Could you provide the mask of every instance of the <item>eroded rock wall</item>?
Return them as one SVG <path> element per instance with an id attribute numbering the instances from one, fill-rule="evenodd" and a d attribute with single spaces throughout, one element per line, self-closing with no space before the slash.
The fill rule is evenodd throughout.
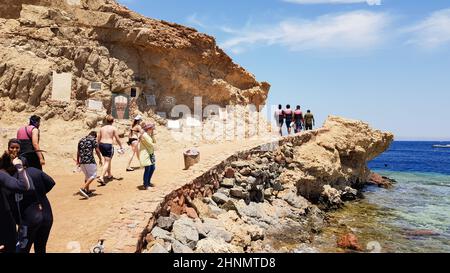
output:
<path id="1" fill-rule="evenodd" d="M 146 94 L 156 95 L 157 105 L 164 110 L 170 109 L 171 104 L 185 104 L 192 107 L 194 96 L 203 96 L 203 103 L 224 106 L 230 104 L 264 104 L 270 87 L 268 83 L 259 83 L 254 76 L 238 65 L 216 45 L 214 38 L 198 32 L 194 29 L 171 23 L 143 17 L 112 1 L 106 0 L 60 0 L 56 1 L 34 0 L 4 0 L 0 5 L 0 96 L 16 99 L 34 106 L 39 106 L 50 98 L 52 71 L 73 73 L 72 90 L 72 99 L 84 101 L 89 98 L 103 101 L 105 107 L 109 107 L 111 92 L 125 92 L 134 87 Z M 138 100 L 139 110 L 144 112 L 149 109 L 144 96 Z M 89 89 L 91 82 L 102 82 L 102 91 L 94 91 Z"/>

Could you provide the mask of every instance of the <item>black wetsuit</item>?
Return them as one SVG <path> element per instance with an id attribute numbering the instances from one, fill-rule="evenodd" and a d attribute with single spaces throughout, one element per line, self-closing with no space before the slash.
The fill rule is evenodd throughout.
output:
<path id="1" fill-rule="evenodd" d="M 17 238 L 16 223 L 11 213 L 11 207 L 6 197 L 13 192 L 18 192 L 25 191 L 27 188 L 26 182 L 22 179 L 17 180 L 16 178 L 12 177 L 8 174 L 6 172 L 0 171 L 0 245 L 4 246 L 3 252 L 14 253 L 16 250 L 16 242 Z"/>
<path id="2" fill-rule="evenodd" d="M 293 111 L 291 109 L 287 109 L 285 110 L 284 111 L 285 118 L 286 122 L 286 125 L 288 129 L 292 127 L 291 126 L 293 115 Z"/>
<path id="3" fill-rule="evenodd" d="M 23 194 L 23 199 L 20 203 L 21 214 L 23 223 L 28 226 L 28 243 L 26 247 L 20 251 L 22 252 L 29 253 L 34 242 L 34 253 L 46 253 L 46 247 L 53 221 L 52 209 L 49 201 L 46 195 L 55 186 L 55 181 L 49 176 L 41 170 L 34 168 L 28 168 L 27 170 L 28 176 L 32 179 L 35 189 L 34 191 L 29 191 Z M 13 211 L 13 213 L 17 222 L 19 222 L 17 209 L 17 205 Z M 15 201 L 10 198 L 10 203 Z M 40 222 L 35 223 L 37 218 Z M 38 210 L 38 204 L 41 211 Z M 27 212 L 27 208 L 31 213 Z M 32 215 L 34 214 L 41 214 L 39 215 Z"/>

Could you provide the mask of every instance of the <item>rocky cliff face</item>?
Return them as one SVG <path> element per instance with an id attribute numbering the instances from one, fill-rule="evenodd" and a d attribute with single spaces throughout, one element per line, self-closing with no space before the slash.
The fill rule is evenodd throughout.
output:
<path id="1" fill-rule="evenodd" d="M 358 192 L 369 180 L 368 162 L 386 150 L 394 139 L 392 134 L 371 129 L 367 123 L 330 116 L 321 129 L 282 139 L 278 141 L 236 154 L 185 186 L 175 191 L 165 198 L 138 244 L 138 251 L 153 253 L 164 252 L 256 252 L 293 251 L 301 243 L 310 243 L 315 234 L 319 233 L 326 224 L 326 210 L 341 208 L 343 202 L 358 199 Z"/>
<path id="2" fill-rule="evenodd" d="M 19 100 L 29 105 L 36 106 L 44 104 L 51 94 L 52 71 L 73 73 L 72 88 L 72 98 L 81 101 L 89 98 L 103 101 L 105 107 L 109 107 L 112 92 L 128 92 L 133 87 L 144 94 L 155 95 L 159 110 L 168 110 L 174 104 L 184 104 L 192 106 L 194 96 L 203 96 L 203 103 L 223 105 L 232 104 L 264 104 L 271 85 L 256 81 L 254 76 L 232 61 L 216 44 L 214 38 L 198 32 L 194 29 L 167 22 L 146 18 L 131 11 L 111 0 L 2 0 L 0 4 L 0 96 Z M 137 103 L 142 113 L 150 109 L 142 95 Z M 102 82 L 102 90 L 90 90 L 91 82 Z"/>

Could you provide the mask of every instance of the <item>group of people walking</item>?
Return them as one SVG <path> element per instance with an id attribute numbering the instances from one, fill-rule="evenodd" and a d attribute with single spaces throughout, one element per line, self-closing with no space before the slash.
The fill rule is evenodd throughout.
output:
<path id="1" fill-rule="evenodd" d="M 7 149 L 0 158 L 0 252 L 17 253 L 28 253 L 34 244 L 34 253 L 45 253 L 48 240 L 53 222 L 53 217 L 51 205 L 46 195 L 55 186 L 55 182 L 49 175 L 42 171 L 42 166 L 46 164 L 43 153 L 39 146 L 40 130 L 40 118 L 37 116 L 32 116 L 28 125 L 20 128 L 17 133 L 17 138 L 9 140 Z"/>
<path id="2" fill-rule="evenodd" d="M 97 165 L 94 155 L 94 150 L 98 158 L 101 166 L 102 164 L 102 170 L 98 180 L 99 184 L 104 186 L 115 177 L 112 174 L 112 161 L 114 154 L 114 141 L 121 147 L 118 151 L 119 155 L 124 153 L 124 149 L 120 140 L 118 130 L 113 124 L 115 119 L 109 115 L 105 118 L 104 125 L 98 132 L 94 131 L 90 132 L 89 135 L 81 139 L 78 144 L 77 163 L 85 176 L 84 182 L 79 191 L 82 196 L 89 199 L 92 195 L 92 191 L 90 191 L 90 185 L 97 177 Z M 152 177 L 155 170 L 155 163 L 154 147 L 156 143 L 154 135 L 155 124 L 149 123 L 144 123 L 141 116 L 137 115 L 130 128 L 128 144 L 131 148 L 132 154 L 127 166 L 126 171 L 130 172 L 135 170 L 131 166 L 134 157 L 137 157 L 141 166 L 145 168 L 143 180 L 143 189 L 148 190 L 153 186 L 151 182 Z"/>
<path id="3" fill-rule="evenodd" d="M 53 223 L 52 209 L 47 195 L 57 183 L 47 174 L 42 170 L 45 163 L 44 151 L 39 148 L 41 117 L 33 115 L 30 119 L 28 125 L 18 129 L 17 138 L 9 140 L 7 149 L 0 158 L 0 253 L 28 253 L 34 245 L 34 253 L 45 253 L 47 243 Z M 114 156 L 114 141 L 120 146 L 118 153 L 123 155 L 124 151 L 117 128 L 113 124 L 115 119 L 109 115 L 104 118 L 104 124 L 99 131 L 93 131 L 78 141 L 77 154 L 77 164 L 84 175 L 84 180 L 79 192 L 83 197 L 89 199 L 93 193 L 90 189 L 91 183 L 97 179 L 100 185 L 104 185 L 113 179 L 112 168 L 112 160 Z M 137 156 L 141 166 L 145 168 L 143 176 L 143 189 L 148 190 L 154 186 L 151 182 L 156 163 L 154 151 L 156 142 L 154 135 L 155 124 L 145 123 L 141 116 L 137 116 L 134 120 L 130 130 L 128 144 L 133 152 L 125 171 L 135 171 L 131 166 L 133 159 Z M 97 164 L 94 154 L 98 157 L 98 162 L 102 167 L 100 176 L 97 176 Z"/>
<path id="4" fill-rule="evenodd" d="M 315 121 L 314 116 L 311 111 L 312 110 L 307 110 L 307 114 L 303 114 L 302 109 L 301 111 L 301 106 L 298 105 L 295 110 L 292 110 L 290 105 L 288 104 L 284 110 L 282 105 L 278 105 L 278 109 L 275 112 L 275 118 L 281 137 L 283 134 L 283 125 L 286 124 L 288 134 L 289 136 L 294 128 L 294 133 L 299 133 L 303 130 L 312 130 L 315 125 Z"/>

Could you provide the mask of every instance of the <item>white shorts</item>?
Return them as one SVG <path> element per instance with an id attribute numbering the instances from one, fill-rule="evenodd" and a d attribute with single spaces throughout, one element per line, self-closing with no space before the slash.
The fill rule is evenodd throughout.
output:
<path id="1" fill-rule="evenodd" d="M 88 180 L 97 178 L 97 165 L 95 164 L 81 164 L 80 167 L 82 171 L 85 175 L 85 179 L 86 181 Z"/>

